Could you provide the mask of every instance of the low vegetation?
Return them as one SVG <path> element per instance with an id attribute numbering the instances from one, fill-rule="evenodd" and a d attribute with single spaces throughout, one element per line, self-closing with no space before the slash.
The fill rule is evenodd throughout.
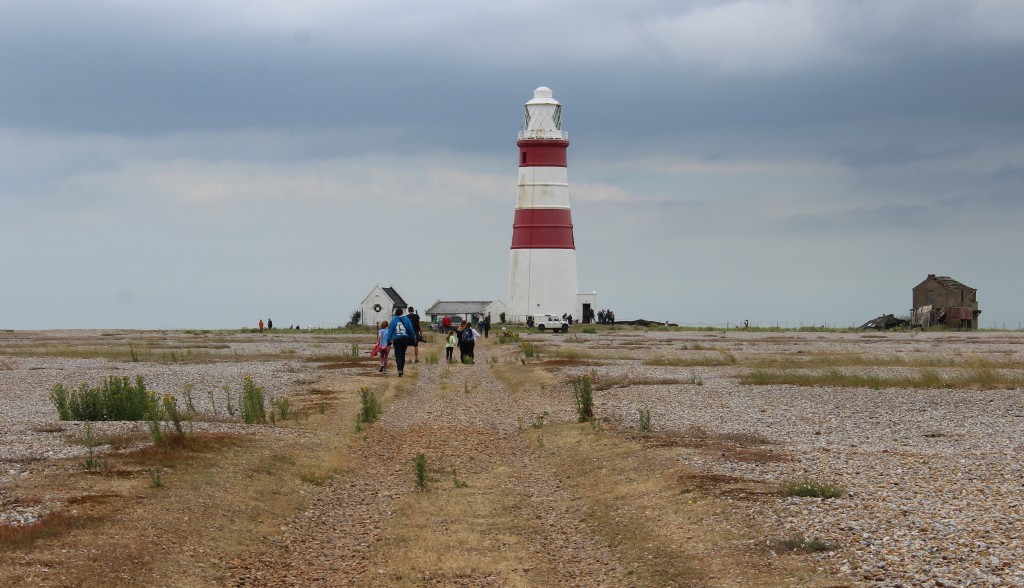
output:
<path id="1" fill-rule="evenodd" d="M 728 366 L 737 364 L 737 359 L 734 354 L 726 350 L 720 349 L 716 349 L 717 354 L 706 354 L 679 356 L 658 356 L 645 360 L 643 364 L 653 366 L 702 367 Z"/>
<path id="2" fill-rule="evenodd" d="M 847 491 L 842 485 L 829 482 L 825 482 L 809 479 L 800 479 L 783 482 L 780 489 L 781 493 L 787 496 L 799 497 L 822 498 L 826 499 L 835 498 L 840 498 L 846 495 Z"/>
<path id="3" fill-rule="evenodd" d="M 981 368 L 953 370 L 947 376 L 935 370 L 927 369 L 908 374 L 889 376 L 883 375 L 848 373 L 834 368 L 824 372 L 806 372 L 755 370 L 740 377 L 740 383 L 752 385 L 790 385 L 810 387 L 823 386 L 879 389 L 891 388 L 945 389 L 958 388 L 990 390 L 997 389 L 1013 389 L 1024 386 L 1024 378 L 989 368 Z"/>
<path id="4" fill-rule="evenodd" d="M 579 422 L 585 422 L 594 419 L 593 398 L 593 387 L 589 376 L 584 375 L 573 378 L 572 383 L 574 394 L 574 398 Z"/>
<path id="5" fill-rule="evenodd" d="M 146 390 L 143 376 L 137 376 L 133 384 L 127 376 L 120 378 L 111 376 L 99 386 L 91 387 L 83 382 L 77 390 L 68 390 L 61 382 L 52 387 L 50 397 L 61 421 L 136 421 L 144 419 L 154 401 L 154 395 Z"/>
<path id="6" fill-rule="evenodd" d="M 363 387 L 359 389 L 360 394 L 361 406 L 358 418 L 358 423 L 371 423 L 376 421 L 381 413 L 381 404 L 375 393 L 368 387 Z"/>

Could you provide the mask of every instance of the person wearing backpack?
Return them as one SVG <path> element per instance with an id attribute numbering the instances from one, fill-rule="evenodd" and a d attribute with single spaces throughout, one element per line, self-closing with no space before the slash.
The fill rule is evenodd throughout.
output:
<path id="1" fill-rule="evenodd" d="M 395 308 L 395 315 L 390 322 L 387 333 L 387 343 L 393 347 L 396 365 L 399 377 L 403 376 L 404 370 L 406 351 L 409 345 L 416 341 L 416 334 L 412 324 L 407 317 L 403 316 L 403 308 Z"/>
<path id="2" fill-rule="evenodd" d="M 475 331 L 470 323 L 464 321 L 460 327 L 459 342 L 460 340 L 460 359 L 464 364 L 467 356 L 473 359 L 474 355 L 475 340 L 479 337 L 479 333 Z"/>

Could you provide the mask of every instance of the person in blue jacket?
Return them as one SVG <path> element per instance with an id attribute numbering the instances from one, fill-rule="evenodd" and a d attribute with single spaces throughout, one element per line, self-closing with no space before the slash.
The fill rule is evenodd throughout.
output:
<path id="1" fill-rule="evenodd" d="M 393 346 L 396 365 L 398 372 L 398 376 L 403 376 L 406 351 L 409 345 L 416 342 L 416 334 L 410 320 L 403 315 L 403 308 L 395 308 L 395 315 L 390 322 L 387 333 L 387 342 Z"/>

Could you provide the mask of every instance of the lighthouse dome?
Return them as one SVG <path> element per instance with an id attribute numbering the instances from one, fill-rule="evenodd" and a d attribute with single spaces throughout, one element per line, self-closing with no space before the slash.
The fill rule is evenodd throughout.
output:
<path id="1" fill-rule="evenodd" d="M 535 105 L 539 104 L 552 105 L 559 105 L 560 103 L 553 98 L 553 93 L 551 89 L 542 85 L 535 90 L 533 98 L 526 103 L 528 105 Z"/>

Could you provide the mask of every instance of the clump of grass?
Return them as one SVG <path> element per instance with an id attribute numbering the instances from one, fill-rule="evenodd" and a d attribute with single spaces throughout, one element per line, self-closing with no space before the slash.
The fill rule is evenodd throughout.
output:
<path id="1" fill-rule="evenodd" d="M 227 412 L 229 416 L 234 417 L 236 413 L 235 408 L 233 401 L 233 394 L 229 385 L 225 384 L 222 388 L 224 390 L 226 398 L 226 403 L 225 407 Z"/>
<path id="2" fill-rule="evenodd" d="M 740 377 L 741 383 L 755 385 L 792 385 L 808 387 L 819 386 L 866 388 L 874 389 L 893 388 L 945 389 L 956 388 L 979 389 L 1014 389 L 1024 385 L 1024 378 L 1006 374 L 990 368 L 977 368 L 966 370 L 961 370 L 959 374 L 945 378 L 934 370 L 927 369 L 911 375 L 889 376 L 869 375 L 845 373 L 835 367 L 825 372 L 817 373 L 756 370 Z"/>
<path id="3" fill-rule="evenodd" d="M 215 396 L 213 388 L 208 389 L 208 394 L 211 406 L 212 411 L 214 416 L 217 416 L 218 412 Z"/>
<path id="4" fill-rule="evenodd" d="M 177 400 L 173 395 L 165 394 L 162 398 L 162 403 L 163 413 L 166 419 L 171 421 L 178 435 L 184 435 L 184 430 L 182 423 L 183 419 L 177 404 Z"/>
<path id="5" fill-rule="evenodd" d="M 464 488 L 468 487 L 468 483 L 458 478 L 456 469 L 453 467 L 452 472 L 453 487 L 458 488 Z"/>
<path id="6" fill-rule="evenodd" d="M 437 354 L 433 352 L 430 352 L 425 359 L 426 364 L 430 365 L 434 365 L 438 363 L 439 359 Z"/>
<path id="7" fill-rule="evenodd" d="M 147 468 L 146 471 L 150 478 L 152 487 L 157 488 L 163 487 L 162 476 L 163 470 L 159 466 L 154 468 Z"/>
<path id="8" fill-rule="evenodd" d="M 784 495 L 798 497 L 827 498 L 839 498 L 845 496 L 847 491 L 843 486 L 829 482 L 823 482 L 810 479 L 800 479 L 798 480 L 790 480 L 782 483 L 781 487 L 781 491 Z"/>
<path id="9" fill-rule="evenodd" d="M 156 399 L 154 394 L 151 394 L 148 404 L 148 409 L 146 415 L 146 420 L 152 439 L 155 444 L 163 443 L 165 439 L 162 428 L 161 423 L 163 419 L 163 410 L 161 404 Z"/>
<path id="10" fill-rule="evenodd" d="M 417 489 L 423 492 L 426 488 L 427 482 L 427 461 L 425 456 L 423 453 L 419 453 L 413 458 L 415 469 L 415 480 Z"/>
<path id="11" fill-rule="evenodd" d="M 381 412 L 381 404 L 375 393 L 368 387 L 360 387 L 361 407 L 357 422 L 364 423 L 370 423 L 374 422 L 378 419 Z"/>
<path id="12" fill-rule="evenodd" d="M 503 331 L 498 334 L 497 341 L 501 345 L 520 342 L 520 337 L 519 333 L 511 332 L 507 331 Z"/>
<path id="13" fill-rule="evenodd" d="M 248 424 L 261 423 L 265 423 L 267 419 L 265 404 L 265 396 L 264 389 L 256 385 L 250 376 L 246 376 L 243 382 L 243 391 L 240 404 L 242 420 Z"/>
<path id="14" fill-rule="evenodd" d="M 638 417 L 639 424 L 639 428 L 642 433 L 650 433 L 652 430 L 650 410 L 646 409 L 640 409 Z"/>
<path id="15" fill-rule="evenodd" d="M 323 486 L 334 477 L 329 472 L 321 472 L 307 471 L 302 473 L 301 473 L 299 477 L 301 481 L 317 486 Z"/>
<path id="16" fill-rule="evenodd" d="M 704 382 L 703 380 L 696 371 L 691 371 L 688 383 L 692 385 L 702 386 Z"/>
<path id="17" fill-rule="evenodd" d="M 546 410 L 544 412 L 536 416 L 534 419 L 532 426 L 535 429 L 540 429 L 544 427 L 546 417 L 550 414 Z"/>
<path id="18" fill-rule="evenodd" d="M 574 394 L 574 399 L 576 406 L 579 422 L 585 422 L 594 418 L 593 405 L 593 387 L 590 379 L 588 375 L 584 375 L 573 378 L 572 383 Z"/>
<path id="19" fill-rule="evenodd" d="M 354 343 L 351 346 L 350 353 L 350 357 L 360 357 L 359 347 L 358 344 Z"/>
<path id="20" fill-rule="evenodd" d="M 802 537 L 800 538 L 783 540 L 778 543 L 778 548 L 782 551 L 798 551 L 806 553 L 817 553 L 821 552 L 832 551 L 836 549 L 833 545 L 817 540 L 809 539 Z"/>
<path id="21" fill-rule="evenodd" d="M 693 367 L 695 366 L 710 367 L 734 365 L 737 363 L 737 358 L 731 352 L 721 349 L 716 349 L 718 355 L 709 355 L 705 354 L 695 357 L 667 356 L 662 356 L 650 358 L 644 361 L 644 365 L 659 366 Z"/>
<path id="22" fill-rule="evenodd" d="M 50 397 L 61 420 L 96 421 L 135 421 L 144 419 L 148 407 L 149 395 L 145 387 L 143 377 L 139 374 L 133 384 L 127 376 L 119 378 L 112 375 L 98 387 L 91 387 L 83 382 L 77 390 L 68 390 L 61 382 L 52 387 Z"/>
<path id="23" fill-rule="evenodd" d="M 194 388 L 194 384 L 188 383 L 183 386 L 183 395 L 185 399 L 186 410 L 187 410 L 189 414 L 194 415 L 198 413 L 194 405 L 192 396 L 192 392 Z"/>
<path id="24" fill-rule="evenodd" d="M 91 423 L 87 421 L 85 427 L 85 435 L 84 442 L 87 448 L 88 454 L 82 464 L 83 469 L 89 471 L 94 471 L 107 468 L 106 462 L 95 456 L 95 447 L 100 444 L 92 434 Z"/>
<path id="25" fill-rule="evenodd" d="M 290 399 L 286 396 L 272 396 L 270 399 L 271 408 L 281 420 L 287 420 L 288 417 L 296 414 L 291 410 L 290 403 Z"/>
<path id="26" fill-rule="evenodd" d="M 533 342 L 523 341 L 521 344 L 521 349 L 524 357 L 527 358 L 539 357 L 539 355 L 536 346 Z"/>

